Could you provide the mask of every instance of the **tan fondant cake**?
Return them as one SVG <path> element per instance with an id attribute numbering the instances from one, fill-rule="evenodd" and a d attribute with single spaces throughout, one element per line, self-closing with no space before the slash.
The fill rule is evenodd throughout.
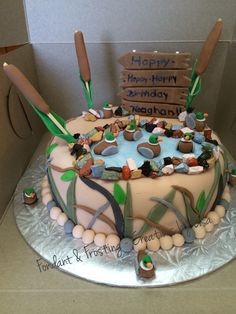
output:
<path id="1" fill-rule="evenodd" d="M 193 242 L 195 238 L 202 238 L 218 223 L 229 205 L 229 194 L 227 184 L 227 159 L 224 149 L 216 135 L 212 134 L 212 139 L 206 142 L 203 134 L 185 127 L 177 119 L 155 119 L 148 117 L 143 118 L 135 116 L 134 120 L 142 134 L 138 141 L 127 141 L 123 135 L 124 131 L 130 123 L 127 117 L 104 119 L 98 119 L 94 122 L 85 121 L 83 117 L 79 117 L 68 122 L 67 127 L 71 134 L 75 134 L 80 151 L 79 156 L 73 151 L 72 146 L 58 137 L 54 137 L 48 148 L 48 174 L 42 184 L 42 198 L 44 203 L 50 210 L 50 216 L 64 226 L 66 233 L 72 233 L 75 237 L 80 238 L 87 244 L 95 241 L 96 245 L 101 246 L 107 243 L 111 245 L 118 245 L 123 243 L 126 251 L 127 239 L 131 240 L 136 250 L 148 248 L 155 251 L 160 248 L 169 249 L 174 245 L 179 246 Z M 157 133 L 162 138 L 160 154 L 155 158 L 146 158 L 133 148 L 145 142 L 144 138 Z M 104 154 L 96 155 L 94 148 L 106 139 L 106 135 L 115 126 L 119 130 L 117 140 L 118 153 L 109 155 Z M 190 132 L 194 149 L 189 153 L 177 151 L 179 141 Z M 150 125 L 152 130 L 150 134 Z"/>

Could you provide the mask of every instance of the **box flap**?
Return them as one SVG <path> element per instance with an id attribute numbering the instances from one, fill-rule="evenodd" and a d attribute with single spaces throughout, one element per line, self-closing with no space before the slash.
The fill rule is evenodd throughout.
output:
<path id="1" fill-rule="evenodd" d="M 26 43 L 28 42 L 28 36 L 25 15 L 23 1 L 7 0 L 9 1 L 1 1 L 0 14 L 0 26 L 1 30 L 0 35 L 0 48 L 13 46 Z"/>

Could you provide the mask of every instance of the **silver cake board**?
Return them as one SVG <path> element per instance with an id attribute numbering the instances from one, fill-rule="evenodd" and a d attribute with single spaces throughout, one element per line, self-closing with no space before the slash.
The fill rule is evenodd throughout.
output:
<path id="1" fill-rule="evenodd" d="M 142 279 L 137 276 L 135 268 L 136 264 L 136 252 L 132 251 L 131 253 L 126 255 L 119 250 L 113 250 L 108 246 L 101 248 L 96 247 L 94 244 L 85 246 L 82 241 L 64 233 L 63 228 L 50 218 L 48 210 L 42 203 L 40 195 L 40 183 L 45 173 L 45 156 L 40 156 L 26 172 L 18 184 L 14 199 L 14 211 L 17 225 L 25 241 L 42 257 L 36 260 L 40 271 L 44 271 L 50 268 L 56 268 L 77 277 L 97 283 L 120 287 L 159 287 L 176 284 L 195 279 L 214 271 L 231 261 L 236 255 L 236 189 L 232 188 L 230 192 L 232 198 L 231 205 L 225 216 L 217 227 L 202 240 L 195 240 L 193 244 L 184 246 L 180 248 L 174 247 L 169 251 L 149 252 L 152 258 L 156 267 L 155 278 L 151 279 Z M 38 195 L 39 199 L 36 205 L 31 206 L 23 204 L 22 199 L 22 191 L 28 187 L 33 187 Z"/>

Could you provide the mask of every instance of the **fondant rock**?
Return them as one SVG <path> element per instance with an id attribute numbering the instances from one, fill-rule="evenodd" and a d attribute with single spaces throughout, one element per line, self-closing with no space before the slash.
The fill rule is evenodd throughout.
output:
<path id="1" fill-rule="evenodd" d="M 115 171 L 104 170 L 102 174 L 101 179 L 104 180 L 114 181 L 119 180 L 119 173 Z"/>
<path id="2" fill-rule="evenodd" d="M 93 177 L 99 178 L 101 177 L 103 172 L 105 168 L 105 166 L 103 165 L 95 164 L 97 165 L 92 165 L 91 168 L 92 173 Z"/>
<path id="3" fill-rule="evenodd" d="M 185 163 L 181 163 L 175 167 L 175 171 L 178 173 L 188 173 L 189 169 L 188 165 Z"/>

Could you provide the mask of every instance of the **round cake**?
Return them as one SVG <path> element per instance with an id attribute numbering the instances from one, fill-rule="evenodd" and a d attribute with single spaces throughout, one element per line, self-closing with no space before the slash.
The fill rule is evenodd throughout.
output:
<path id="1" fill-rule="evenodd" d="M 133 246 L 137 250 L 148 248 L 155 251 L 160 248 L 169 250 L 173 245 L 181 246 L 185 243 L 191 243 L 196 238 L 202 238 L 217 225 L 229 205 L 230 197 L 227 184 L 227 158 L 224 149 L 216 135 L 208 129 L 203 132 L 196 131 L 185 126 L 176 119 L 167 119 L 163 120 L 150 117 L 114 117 L 107 119 L 93 119 L 96 121 L 86 121 L 83 116 L 67 121 L 66 129 L 76 138 L 76 143 L 70 144 L 55 136 L 50 143 L 47 150 L 47 174 L 42 183 L 42 199 L 44 203 L 50 210 L 50 216 L 63 226 L 66 233 L 72 233 L 74 237 L 81 238 L 85 244 L 94 243 L 100 247 L 106 243 L 114 246 L 121 245 L 124 250 L 131 250 Z M 131 136 L 128 140 L 124 132 Z"/>

